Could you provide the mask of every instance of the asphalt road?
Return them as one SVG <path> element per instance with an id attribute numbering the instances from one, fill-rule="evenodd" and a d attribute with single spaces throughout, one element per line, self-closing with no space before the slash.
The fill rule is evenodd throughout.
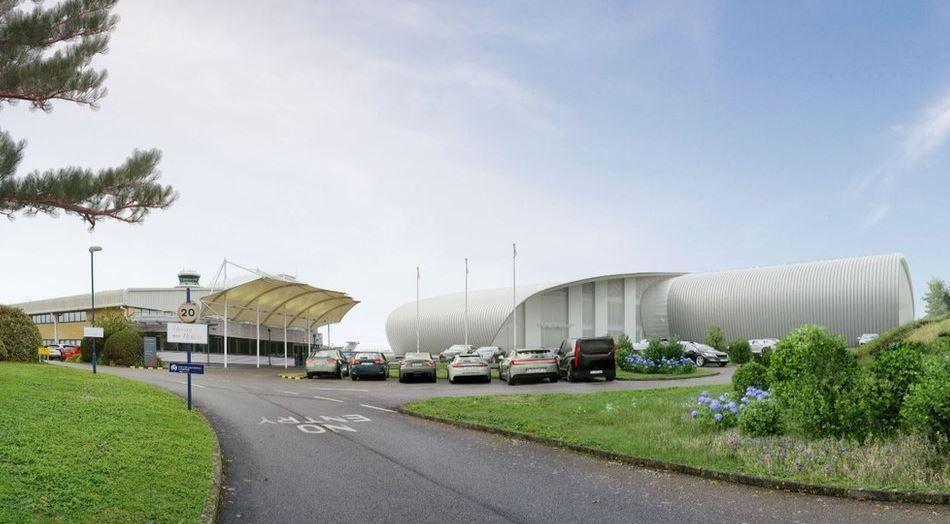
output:
<path id="1" fill-rule="evenodd" d="M 679 385 L 671 382 L 556 383 L 509 387 L 497 381 L 490 385 L 408 384 L 330 379 L 291 381 L 278 378 L 279 369 L 210 368 L 205 376 L 195 376 L 194 404 L 207 414 L 218 434 L 225 460 L 225 490 L 220 517 L 225 522 L 578 522 L 950 522 L 948 507 L 888 504 L 780 492 L 617 464 L 557 449 L 404 416 L 391 410 L 407 400 L 436 395 L 633 389 Z M 184 376 L 163 372 L 102 367 L 100 371 L 150 382 L 184 396 Z M 676 382 L 692 384 L 726 382 L 732 369 L 722 375 Z"/>

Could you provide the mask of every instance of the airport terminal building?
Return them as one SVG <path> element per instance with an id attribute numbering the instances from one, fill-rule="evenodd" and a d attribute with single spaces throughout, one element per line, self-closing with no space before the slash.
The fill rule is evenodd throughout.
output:
<path id="1" fill-rule="evenodd" d="M 566 338 L 627 334 L 632 340 L 673 335 L 683 340 L 701 341 L 709 324 L 720 324 L 728 341 L 738 338 L 781 338 L 801 324 L 817 324 L 843 336 L 852 346 L 863 333 L 880 333 L 914 319 L 914 300 L 908 264 L 900 253 L 746 269 L 700 273 L 636 273 L 601 276 L 561 283 L 475 291 L 468 292 L 468 340 L 471 345 L 511 348 L 515 328 L 519 347 L 555 347 Z M 436 354 L 453 344 L 463 343 L 465 328 L 465 293 L 458 293 L 424 299 L 419 302 L 419 345 L 421 350 Z M 399 306 L 389 316 L 386 326 L 388 341 L 397 355 L 416 350 L 416 301 Z M 512 318 L 512 303 L 517 302 L 517 314 Z"/>

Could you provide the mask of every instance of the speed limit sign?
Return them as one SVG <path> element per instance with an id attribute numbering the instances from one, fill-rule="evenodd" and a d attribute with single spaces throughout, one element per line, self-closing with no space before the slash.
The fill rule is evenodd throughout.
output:
<path id="1" fill-rule="evenodd" d="M 194 323 L 198 317 L 199 307 L 195 302 L 187 301 L 178 306 L 178 317 L 182 323 Z"/>

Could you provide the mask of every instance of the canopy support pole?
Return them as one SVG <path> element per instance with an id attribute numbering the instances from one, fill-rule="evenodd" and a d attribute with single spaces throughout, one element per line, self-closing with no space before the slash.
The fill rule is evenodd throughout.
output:
<path id="1" fill-rule="evenodd" d="M 256 336 L 256 367 L 259 368 L 260 366 L 260 308 L 258 303 L 257 308 Z"/>
<path id="2" fill-rule="evenodd" d="M 288 366 L 288 362 L 287 361 L 288 357 L 287 324 L 287 317 L 285 312 L 284 314 L 284 366 L 285 370 Z"/>
<path id="3" fill-rule="evenodd" d="M 227 291 L 225 291 L 224 321 L 223 363 L 225 370 L 228 366 L 228 300 Z M 227 290 L 227 261 L 225 258 L 224 265 L 223 275 L 224 279 L 224 289 Z"/>
<path id="4" fill-rule="evenodd" d="M 310 323 L 310 319 L 308 316 L 307 321 L 307 325 L 308 327 L 306 331 L 307 341 L 307 354 L 309 357 L 311 350 L 312 332 Z"/>

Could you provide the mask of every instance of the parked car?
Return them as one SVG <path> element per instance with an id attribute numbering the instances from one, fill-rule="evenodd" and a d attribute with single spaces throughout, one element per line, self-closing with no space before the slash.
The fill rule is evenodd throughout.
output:
<path id="1" fill-rule="evenodd" d="M 352 380 L 356 380 L 367 377 L 372 378 L 378 378 L 385 380 L 388 376 L 389 367 L 386 358 L 380 352 L 358 352 L 354 354 L 353 358 L 350 362 L 350 375 Z"/>
<path id="2" fill-rule="evenodd" d="M 873 333 L 867 333 L 861 335 L 858 339 L 858 346 L 862 346 L 878 338 L 879 338 L 879 334 Z"/>
<path id="3" fill-rule="evenodd" d="M 750 349 L 753 355 L 757 357 L 761 355 L 764 349 L 774 349 L 780 339 L 770 338 L 764 338 L 762 339 L 753 339 L 749 340 Z"/>
<path id="4" fill-rule="evenodd" d="M 602 377 L 609 381 L 615 380 L 616 372 L 616 358 L 615 343 L 612 337 L 598 337 L 592 338 L 567 339 L 563 341 L 557 353 L 558 370 L 560 375 L 564 377 L 570 382 L 597 377 Z"/>
<path id="5" fill-rule="evenodd" d="M 694 361 L 697 367 L 702 367 L 708 363 L 717 364 L 721 367 L 727 366 L 729 359 L 728 355 L 724 352 L 718 351 L 707 345 L 699 343 L 686 341 L 680 341 L 682 348 L 684 357 L 688 358 Z"/>
<path id="6" fill-rule="evenodd" d="M 450 362 L 457 356 L 461 354 L 470 354 L 474 352 L 474 348 L 472 345 L 456 344 L 441 352 L 439 356 L 440 360 L 446 362 Z"/>
<path id="7" fill-rule="evenodd" d="M 460 379 L 476 379 L 487 383 L 491 381 L 491 368 L 489 364 L 477 354 L 470 353 L 456 356 L 447 367 L 449 382 L 454 384 Z"/>
<path id="8" fill-rule="evenodd" d="M 81 353 L 80 346 L 76 345 L 62 345 L 60 349 L 61 354 L 61 358 L 64 360 L 71 358 Z"/>
<path id="9" fill-rule="evenodd" d="M 417 352 L 412 352 L 404 355 L 399 367 L 399 382 L 403 383 L 412 378 L 424 378 L 430 382 L 436 382 L 436 364 L 432 357 L 429 353 Z"/>
<path id="10" fill-rule="evenodd" d="M 491 363 L 495 362 L 499 360 L 503 354 L 503 352 L 500 347 L 494 346 L 483 346 L 476 349 L 474 353 L 479 355 L 481 357 L 487 362 Z"/>
<path id="11" fill-rule="evenodd" d="M 307 378 L 311 379 L 318 376 L 333 376 L 337 378 L 341 378 L 346 374 L 348 366 L 347 360 L 341 351 L 333 349 L 331 350 L 323 350 L 316 352 L 308 357 L 305 362 Z"/>
<path id="12" fill-rule="evenodd" d="M 61 360 L 62 358 L 61 348 L 62 346 L 58 344 L 52 344 L 45 346 L 48 351 L 49 349 L 49 353 L 47 356 L 47 360 Z"/>
<path id="13" fill-rule="evenodd" d="M 516 349 L 511 351 L 500 360 L 498 368 L 500 378 L 511 386 L 525 379 L 548 379 L 552 382 L 558 382 L 558 373 L 557 358 L 551 349 Z"/>
<path id="14" fill-rule="evenodd" d="M 632 350 L 636 352 L 641 353 L 646 350 L 649 344 L 649 339 L 641 339 L 640 341 L 632 343 Z"/>

